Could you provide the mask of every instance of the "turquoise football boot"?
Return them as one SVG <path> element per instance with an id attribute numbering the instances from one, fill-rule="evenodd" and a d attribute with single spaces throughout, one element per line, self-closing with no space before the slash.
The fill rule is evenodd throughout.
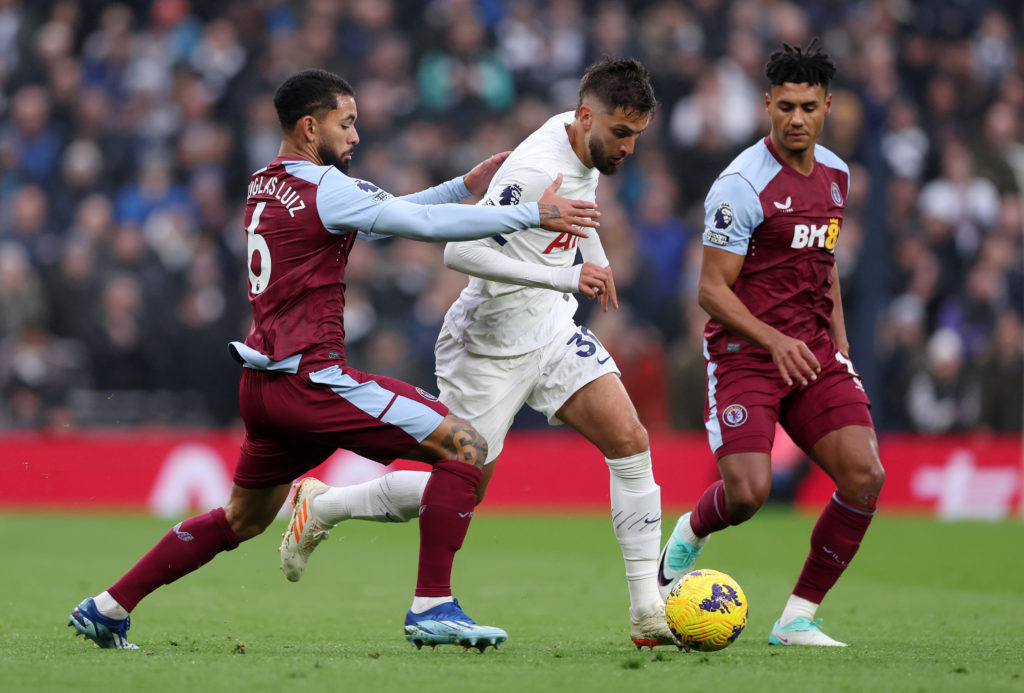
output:
<path id="1" fill-rule="evenodd" d="M 709 537 L 699 538 L 696 544 L 691 543 L 680 533 L 684 523 L 688 526 L 691 513 L 688 512 L 679 518 L 659 557 L 659 568 L 658 573 L 659 591 L 663 599 L 667 599 L 672 587 L 679 578 L 694 570 L 698 558 Z"/>

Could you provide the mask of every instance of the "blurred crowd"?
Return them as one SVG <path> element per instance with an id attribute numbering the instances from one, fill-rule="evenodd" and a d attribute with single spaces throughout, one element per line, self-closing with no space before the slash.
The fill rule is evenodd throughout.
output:
<path id="1" fill-rule="evenodd" d="M 346 77 L 356 89 L 361 140 L 350 172 L 398 194 L 414 192 L 464 172 L 492 153 L 511 148 L 549 116 L 575 107 L 579 77 L 601 55 L 636 56 L 651 70 L 660 107 L 623 172 L 601 182 L 602 237 L 614 270 L 622 308 L 604 315 L 581 297 L 581 315 L 614 355 L 647 427 L 700 430 L 703 410 L 702 313 L 694 300 L 705 194 L 713 179 L 736 154 L 767 133 L 762 65 L 779 42 L 801 44 L 818 35 L 839 66 L 823 143 L 851 164 L 852 183 L 837 255 L 850 338 L 881 431 L 1021 431 L 1024 287 L 1022 264 L 1024 164 L 1024 6 L 1012 0 L 870 0 L 804 3 L 781 0 L 221 0 L 0 0 L 0 428 L 53 430 L 122 425 L 222 426 L 235 422 L 238 371 L 225 346 L 248 333 L 246 250 L 242 217 L 248 176 L 275 158 L 281 137 L 271 96 L 284 77 L 307 67 L 323 67 Z M 441 246 L 398 240 L 356 244 L 347 272 L 346 343 L 353 366 L 427 386 L 433 383 L 433 344 L 444 314 L 467 280 L 443 266 Z"/>

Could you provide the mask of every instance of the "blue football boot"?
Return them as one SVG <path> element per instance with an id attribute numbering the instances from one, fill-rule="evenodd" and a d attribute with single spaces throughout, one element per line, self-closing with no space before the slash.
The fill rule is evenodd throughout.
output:
<path id="1" fill-rule="evenodd" d="M 87 598 L 74 609 L 69 618 L 68 625 L 75 628 L 79 634 L 92 641 L 99 647 L 106 649 L 139 649 L 127 640 L 127 633 L 130 627 L 130 617 L 122 620 L 110 618 L 101 614 L 96 607 L 93 598 Z"/>
<path id="2" fill-rule="evenodd" d="M 419 649 L 425 644 L 433 648 L 439 644 L 457 644 L 466 648 L 475 647 L 482 653 L 488 645 L 498 649 L 507 639 L 507 633 L 500 628 L 479 625 L 463 612 L 457 599 L 439 605 L 420 613 L 408 611 L 405 622 L 405 638 Z"/>

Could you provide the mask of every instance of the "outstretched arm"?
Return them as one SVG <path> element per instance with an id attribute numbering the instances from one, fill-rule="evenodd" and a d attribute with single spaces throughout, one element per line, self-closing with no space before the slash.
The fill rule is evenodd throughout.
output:
<path id="1" fill-rule="evenodd" d="M 587 234 L 578 227 L 597 227 L 599 213 L 594 203 L 561 198 L 555 192 L 561 184 L 562 177 L 560 173 L 536 203 L 507 206 L 445 204 L 424 206 L 412 204 L 396 198 L 382 203 L 371 228 L 362 230 L 374 233 L 399 236 L 426 241 L 452 241 L 476 239 L 540 226 L 544 229 L 586 238 Z"/>
<path id="2" fill-rule="evenodd" d="M 424 190 L 398 197 L 397 199 L 412 203 L 424 205 L 431 205 L 451 203 L 456 203 L 470 196 L 470 192 L 465 184 L 463 175 Z"/>
<path id="3" fill-rule="evenodd" d="M 511 153 L 509 150 L 491 156 L 473 168 L 468 173 L 422 191 L 401 196 L 399 199 L 418 204 L 441 204 L 458 202 L 469 197 L 483 194 L 486 190 L 494 175 Z"/>

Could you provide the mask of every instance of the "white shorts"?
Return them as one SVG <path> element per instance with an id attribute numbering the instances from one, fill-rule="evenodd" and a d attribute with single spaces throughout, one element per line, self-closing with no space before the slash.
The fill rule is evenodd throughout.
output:
<path id="1" fill-rule="evenodd" d="M 440 400 L 456 415 L 470 423 L 486 440 L 489 448 L 487 462 L 495 460 L 502 450 L 504 439 L 517 413 L 524 404 L 545 415 L 551 425 L 561 424 L 555 414 L 571 396 L 592 381 L 607 373 L 621 374 L 615 362 L 594 334 L 584 327 L 568 321 L 565 328 L 545 346 L 523 355 L 508 357 L 483 356 L 470 353 L 443 328 L 435 345 L 436 373 Z"/>

